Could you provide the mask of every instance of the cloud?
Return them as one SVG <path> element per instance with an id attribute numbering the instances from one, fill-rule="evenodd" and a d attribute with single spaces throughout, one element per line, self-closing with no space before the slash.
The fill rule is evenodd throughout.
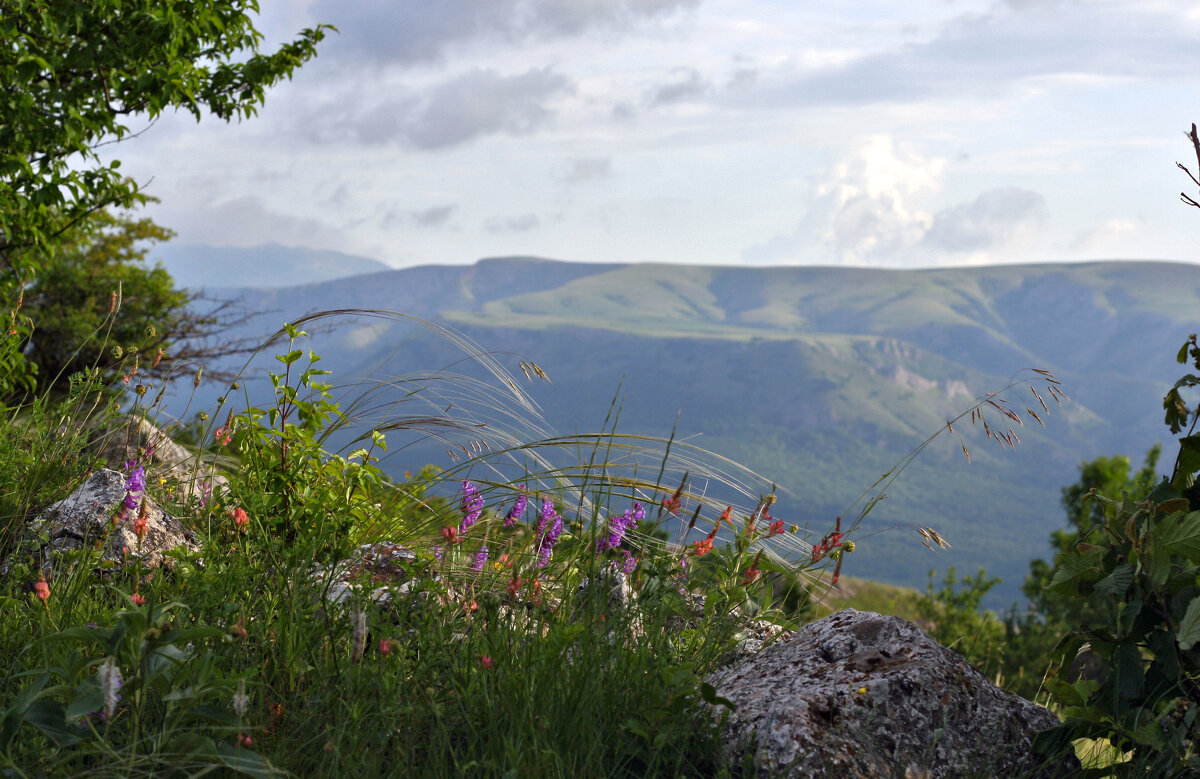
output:
<path id="1" fill-rule="evenodd" d="M 684 69 L 684 78 L 660 86 L 651 91 L 648 101 L 650 105 L 656 106 L 688 101 L 702 96 L 709 92 L 712 86 L 703 78 L 699 72 L 693 69 Z"/>
<path id="2" fill-rule="evenodd" d="M 994 8 L 991 13 L 959 16 L 932 39 L 922 43 L 906 43 L 887 50 L 858 56 L 846 63 L 776 78 L 760 95 L 765 105 L 776 106 L 781 103 L 854 106 L 882 102 L 910 102 L 942 96 L 973 96 L 1003 91 L 1015 82 L 1053 77 L 1139 79 L 1170 77 L 1191 78 L 1196 26 L 1188 23 L 1181 8 L 1168 3 L 1152 9 L 1133 3 L 1054 3 L 1015 2 Z"/>
<path id="3" fill-rule="evenodd" d="M 417 95 L 404 95 L 366 109 L 357 116 L 348 118 L 325 104 L 314 111 L 312 121 L 306 124 L 309 137 L 321 143 L 341 140 L 347 135 L 359 143 L 367 145 L 406 143 L 420 149 L 431 150 L 461 145 L 479 137 L 494 134 L 528 135 L 552 121 L 555 114 L 548 104 L 558 95 L 571 93 L 574 85 L 564 76 L 544 67 L 513 75 L 505 75 L 491 69 L 474 69 L 455 76 Z"/>
<path id="4" fill-rule="evenodd" d="M 1126 218 L 1114 218 L 1102 221 L 1079 233 L 1072 244 L 1073 249 L 1091 252 L 1103 251 L 1109 249 L 1127 237 L 1139 234 L 1145 227 L 1143 220 Z"/>
<path id="5" fill-rule="evenodd" d="M 359 60 L 405 63 L 441 60 L 449 46 L 475 40 L 521 45 L 532 41 L 574 37 L 595 29 L 624 30 L 650 19 L 667 16 L 699 4 L 700 0 L 494 0 L 398 0 L 319 0 L 311 9 L 312 18 L 338 26 L 341 34 L 329 37 L 329 50 L 335 54 Z"/>
<path id="6" fill-rule="evenodd" d="M 921 206 L 940 192 L 947 161 L 939 157 L 925 157 L 910 148 L 896 145 L 888 135 L 868 137 L 858 150 L 833 168 L 816 184 L 806 213 L 793 233 L 779 235 L 746 250 L 742 255 L 748 262 L 761 263 L 800 261 L 857 265 L 869 264 L 904 266 L 973 261 L 983 253 L 1009 246 L 1035 232 L 1046 221 L 1046 203 L 1039 193 L 1015 187 L 994 188 L 964 202 L 930 213 Z"/>
<path id="7" fill-rule="evenodd" d="M 192 202 L 183 207 L 163 206 L 161 221 L 170 225 L 178 233 L 181 243 L 202 243 L 227 246 L 251 246 L 275 242 L 290 245 L 302 245 L 324 248 L 339 248 L 344 246 L 345 236 L 342 229 L 312 218 L 291 216 L 270 210 L 259 197 L 243 196 L 208 205 Z"/>
<path id="8" fill-rule="evenodd" d="M 922 240 L 924 245 L 949 253 L 962 253 L 980 251 L 1008 244 L 1018 236 L 1042 225 L 1046 219 L 1046 204 L 1042 195 L 1029 190 L 1012 187 L 1003 187 L 987 191 L 979 195 L 973 202 L 957 205 L 938 212 Z"/>
<path id="9" fill-rule="evenodd" d="M 540 226 L 541 220 L 536 214 L 527 213 L 513 217 L 498 217 L 487 220 L 484 226 L 487 231 L 491 233 L 520 232 L 527 232 Z"/>
<path id="10" fill-rule="evenodd" d="M 605 178 L 611 175 L 611 158 L 603 158 L 576 158 L 570 161 L 569 167 L 562 179 L 566 184 L 577 184 Z"/>
<path id="11" fill-rule="evenodd" d="M 410 210 L 401 212 L 392 210 L 383 216 L 383 227 L 391 227 L 406 224 L 410 224 L 425 228 L 435 228 L 443 226 L 458 208 L 456 204 L 447 204 L 420 210 Z"/>

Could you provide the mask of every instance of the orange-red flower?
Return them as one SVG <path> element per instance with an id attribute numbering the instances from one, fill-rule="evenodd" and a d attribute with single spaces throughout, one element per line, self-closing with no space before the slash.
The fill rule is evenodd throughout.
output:
<path id="1" fill-rule="evenodd" d="M 239 530 L 244 529 L 249 522 L 249 518 L 247 513 L 242 507 L 236 507 L 230 512 L 236 526 Z"/>
<path id="2" fill-rule="evenodd" d="M 50 595 L 50 589 L 43 573 L 40 577 L 38 581 L 34 583 L 34 590 L 36 597 L 44 603 L 47 601 Z"/>
<path id="3" fill-rule="evenodd" d="M 712 551 L 712 540 L 707 538 L 701 541 L 697 541 L 693 542 L 695 556 L 702 556 Z"/>

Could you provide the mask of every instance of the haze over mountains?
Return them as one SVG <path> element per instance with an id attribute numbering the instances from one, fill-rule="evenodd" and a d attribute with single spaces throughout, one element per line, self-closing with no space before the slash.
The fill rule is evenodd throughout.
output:
<path id="1" fill-rule="evenodd" d="M 268 312 L 259 329 L 266 331 L 310 311 L 345 308 L 391 309 L 449 324 L 485 347 L 519 375 L 518 360 L 535 361 L 552 379 L 527 388 L 541 406 L 548 427 L 559 433 L 599 430 L 619 388 L 622 432 L 668 435 L 678 416 L 677 435 L 756 470 L 781 485 L 776 516 L 823 530 L 857 495 L 976 397 L 1004 388 L 1019 370 L 1039 367 L 1053 372 L 1072 400 L 1045 418 L 1046 429 L 1026 423 L 1016 452 L 1001 448 L 965 423 L 924 451 L 867 519 L 867 531 L 902 528 L 862 538 L 846 569 L 851 575 L 923 588 L 930 568 L 972 573 L 980 566 L 1005 579 L 990 604 L 1003 607 L 1014 599 L 1030 558 L 1045 554 L 1049 532 L 1063 525 L 1059 489 L 1076 479 L 1079 462 L 1101 455 L 1125 454 L 1138 463 L 1152 443 L 1168 438 L 1161 421 L 1161 395 L 1181 372 L 1173 357 L 1186 335 L 1200 329 L 1200 266 L 1150 261 L 979 267 L 912 271 L 819 267 L 766 268 L 568 263 L 514 256 L 481 261 L 471 266 L 432 266 L 377 272 L 286 288 L 237 290 L 251 310 Z M 393 375 L 462 365 L 457 347 L 403 321 L 373 319 L 347 323 L 314 339 L 313 347 L 340 378 Z M 399 473 L 442 455 L 438 446 L 416 446 L 391 457 L 386 466 Z M 913 528 L 932 525 L 954 546 L 936 555 L 923 549 Z M 1041 409 L 1025 387 L 1017 387 L 1013 410 Z M 961 455 L 960 442 L 971 450 L 971 464 Z"/>

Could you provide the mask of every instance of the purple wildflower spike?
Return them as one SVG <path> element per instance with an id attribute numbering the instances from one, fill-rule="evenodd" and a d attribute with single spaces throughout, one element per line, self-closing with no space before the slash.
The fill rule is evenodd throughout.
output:
<path id="1" fill-rule="evenodd" d="M 482 571 L 488 559 L 489 553 L 488 547 L 484 544 L 474 556 L 474 560 L 471 569 L 474 571 Z"/>
<path id="2" fill-rule="evenodd" d="M 129 473 L 126 484 L 126 495 L 124 501 L 126 508 L 131 511 L 139 509 L 139 500 L 145 489 L 145 473 L 143 467 L 139 466 Z"/>
<path id="3" fill-rule="evenodd" d="M 519 488 L 522 491 L 515 501 L 510 511 L 506 514 L 503 525 L 505 529 L 511 529 L 515 527 L 520 519 L 526 511 L 528 499 L 524 491 L 526 488 L 526 484 L 521 484 Z"/>
<path id="4" fill-rule="evenodd" d="M 640 521 L 645 518 L 645 510 L 641 503 L 635 503 L 633 508 L 617 516 L 608 518 L 608 535 L 596 541 L 596 551 L 600 553 L 617 548 L 621 545 L 627 532 L 635 528 Z"/>
<path id="5" fill-rule="evenodd" d="M 463 517 L 459 527 L 459 532 L 464 533 L 477 522 L 482 513 L 484 505 L 484 500 L 478 489 L 468 481 L 464 481 L 462 485 L 462 501 L 461 505 Z"/>
<path id="6" fill-rule="evenodd" d="M 538 548 L 539 555 L 536 567 L 545 567 L 548 563 L 554 546 L 558 540 L 563 528 L 561 517 L 555 509 L 552 501 L 548 498 L 543 498 L 542 509 L 538 525 L 538 533 L 540 537 Z"/>

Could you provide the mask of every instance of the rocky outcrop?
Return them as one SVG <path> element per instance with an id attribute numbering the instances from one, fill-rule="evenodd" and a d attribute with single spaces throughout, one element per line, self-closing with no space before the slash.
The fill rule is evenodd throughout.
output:
<path id="1" fill-rule="evenodd" d="M 166 552 L 179 547 L 195 552 L 200 550 L 195 535 L 175 517 L 167 513 L 149 496 L 144 496 L 144 505 L 139 499 L 137 510 L 123 510 L 127 491 L 127 477 L 111 469 L 100 469 L 92 474 L 73 494 L 41 511 L 28 525 L 26 539 L 32 546 L 42 570 L 49 574 L 53 571 L 56 553 L 99 545 L 102 549 L 100 562 L 122 565 L 132 559 L 138 559 L 144 568 L 155 568 L 163 564 Z M 144 519 L 145 529 L 139 540 L 137 531 L 138 518 Z"/>
<path id="2" fill-rule="evenodd" d="M 717 671 L 707 680 L 736 707 L 724 724 L 726 746 L 737 763 L 749 756 L 764 775 L 798 777 L 892 777 L 934 779 L 939 777 L 1064 776 L 1079 768 L 1073 755 L 1052 761 L 1032 753 L 1032 737 L 1058 722 L 1046 709 L 1000 689 L 959 656 L 937 643 L 905 619 L 846 609 L 808 625 L 752 657 Z"/>

